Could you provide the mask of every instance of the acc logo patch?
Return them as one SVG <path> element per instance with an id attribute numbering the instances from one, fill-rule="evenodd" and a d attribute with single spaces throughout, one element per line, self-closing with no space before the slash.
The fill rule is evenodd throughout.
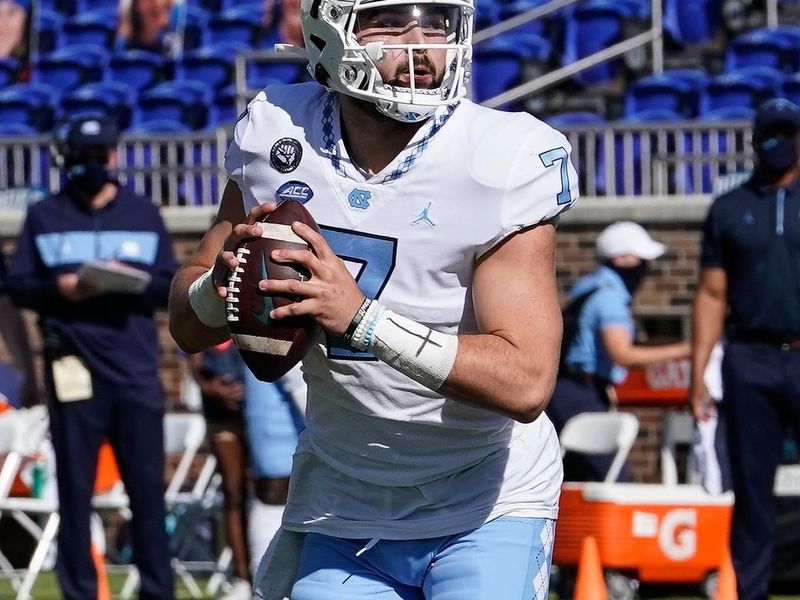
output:
<path id="1" fill-rule="evenodd" d="M 284 183 L 277 191 L 277 196 L 282 200 L 294 200 L 302 204 L 304 204 L 310 200 L 314 195 L 313 191 L 306 183 L 294 180 Z"/>
<path id="2" fill-rule="evenodd" d="M 270 152 L 270 164 L 277 170 L 282 173 L 287 173 L 295 170 L 300 163 L 303 153 L 301 143 L 293 138 L 282 138 L 273 145 Z"/>

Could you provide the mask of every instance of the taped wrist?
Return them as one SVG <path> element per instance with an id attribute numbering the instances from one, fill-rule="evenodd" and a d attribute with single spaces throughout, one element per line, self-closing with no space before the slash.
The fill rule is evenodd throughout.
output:
<path id="1" fill-rule="evenodd" d="M 444 334 L 391 311 L 373 300 L 370 304 L 366 314 L 361 320 L 352 338 L 352 345 L 355 349 L 372 352 L 381 360 L 417 382 L 434 391 L 438 390 L 447 378 L 454 365 L 458 348 L 458 339 L 456 335 Z"/>
<path id="2" fill-rule="evenodd" d="M 188 293 L 189 302 L 198 319 L 205 325 L 212 328 L 218 328 L 224 326 L 226 322 L 225 300 L 219 296 L 213 284 L 212 273 L 212 269 L 209 269 L 190 285 Z"/>

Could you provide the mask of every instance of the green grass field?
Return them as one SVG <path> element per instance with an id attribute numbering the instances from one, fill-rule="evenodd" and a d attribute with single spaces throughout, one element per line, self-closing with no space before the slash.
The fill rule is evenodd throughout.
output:
<path id="1" fill-rule="evenodd" d="M 62 600 L 54 572 L 45 572 L 40 575 L 34 588 L 32 596 L 34 600 Z M 677 596 L 662 596 L 652 595 L 643 589 L 644 593 L 639 597 L 651 600 L 706 600 L 698 596 L 685 595 Z M 8 580 L 0 577 L 0 600 L 11 600 L 15 597 L 12 588 Z M 124 574 L 110 574 L 109 578 L 112 596 L 119 593 L 125 579 Z M 191 596 L 182 584 L 178 581 L 177 586 L 176 600 L 189 600 Z M 800 596 L 772 596 L 770 600 L 800 600 Z M 206 582 L 198 579 L 198 583 L 202 589 Z M 550 600 L 559 600 L 557 596 L 552 594 Z"/>
<path id="2" fill-rule="evenodd" d="M 39 576 L 34 587 L 32 595 L 33 600 L 61 600 L 61 596 L 54 572 L 44 572 Z M 115 574 L 109 574 L 109 581 L 112 597 L 120 592 L 125 579 L 125 575 L 120 573 Z M 12 600 L 14 597 L 13 589 L 8 579 L 0 577 L 0 600 Z M 191 596 L 180 581 L 176 583 L 176 600 L 189 600 Z M 205 585 L 206 581 L 198 579 L 198 584 L 202 589 Z"/>
<path id="3" fill-rule="evenodd" d="M 61 600 L 61 596 L 54 571 L 41 573 L 33 589 L 33 600 Z M 640 590 L 639 598 L 643 600 L 706 600 L 700 596 L 691 595 L 691 591 L 687 591 L 687 595 L 676 595 L 673 589 L 669 595 L 660 594 L 658 588 L 646 587 Z M 117 597 L 125 580 L 125 575 L 121 573 L 110 573 L 109 580 L 112 597 Z M 0 600 L 12 600 L 15 596 L 11 585 L 7 579 L 0 577 Z M 187 600 L 192 597 L 180 581 L 176 585 L 176 600 Z M 800 600 L 800 596 L 770 596 L 771 600 Z M 197 582 L 201 589 L 205 587 L 206 581 L 198 578 Z M 558 596 L 551 594 L 550 600 L 559 600 Z M 206 600 L 212 597 L 206 595 Z M 503 600 L 501 597 L 496 600 Z"/>

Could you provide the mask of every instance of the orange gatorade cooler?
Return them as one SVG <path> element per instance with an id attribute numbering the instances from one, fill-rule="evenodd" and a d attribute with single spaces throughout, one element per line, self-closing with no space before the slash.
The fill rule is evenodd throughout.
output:
<path id="1" fill-rule="evenodd" d="M 732 493 L 715 496 L 694 485 L 667 486 L 658 484 L 598 483 L 565 483 L 562 492 L 554 549 L 554 564 L 564 567 L 577 567 L 584 538 L 592 535 L 597 542 L 602 567 L 625 573 L 641 582 L 686 583 L 701 583 L 718 569 L 728 543 L 733 502 Z"/>

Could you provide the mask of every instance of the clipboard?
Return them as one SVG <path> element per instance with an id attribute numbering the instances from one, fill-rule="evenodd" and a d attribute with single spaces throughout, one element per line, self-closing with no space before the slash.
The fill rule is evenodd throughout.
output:
<path id="1" fill-rule="evenodd" d="M 84 263 L 78 271 L 79 282 L 88 284 L 104 292 L 129 293 L 138 294 L 142 293 L 150 282 L 151 276 L 148 272 L 129 266 L 97 260 L 92 260 Z"/>

